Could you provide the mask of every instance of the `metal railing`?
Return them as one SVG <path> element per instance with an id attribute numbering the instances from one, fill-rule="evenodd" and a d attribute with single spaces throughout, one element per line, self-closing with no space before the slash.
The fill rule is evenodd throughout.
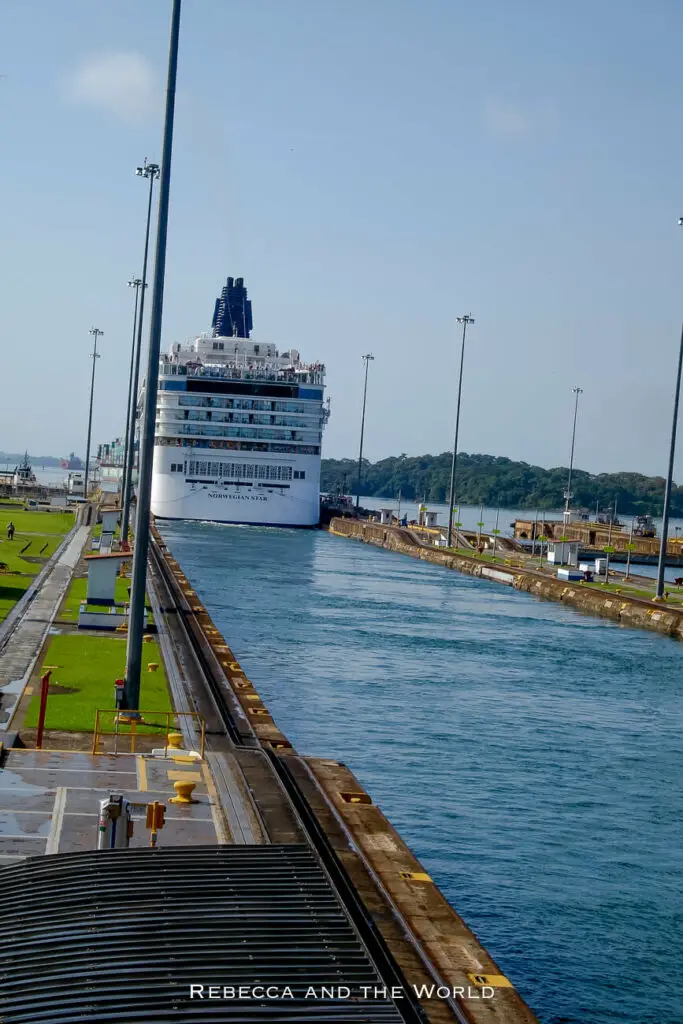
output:
<path id="1" fill-rule="evenodd" d="M 169 744 L 169 737 L 176 719 L 187 718 L 197 720 L 200 728 L 200 747 L 199 752 L 201 761 L 205 760 L 205 742 L 206 724 L 204 719 L 198 712 L 190 711 L 163 711 L 147 709 L 140 709 L 137 713 L 143 717 L 142 721 L 127 717 L 120 709 L 96 709 L 95 727 L 93 737 L 92 754 L 118 754 L 118 740 L 120 736 L 130 735 L 130 753 L 135 753 L 135 744 L 138 725 L 143 727 L 151 723 L 144 722 L 144 714 L 158 719 L 162 715 L 165 719 L 164 748 L 164 758 L 169 751 L 173 752 L 175 748 Z M 101 716 L 113 715 L 112 730 L 105 734 L 114 738 L 114 750 L 100 750 L 101 738 L 104 734 Z M 155 734 L 146 732 L 142 735 L 149 736 Z M 122 730 L 129 729 L 128 733 Z"/>

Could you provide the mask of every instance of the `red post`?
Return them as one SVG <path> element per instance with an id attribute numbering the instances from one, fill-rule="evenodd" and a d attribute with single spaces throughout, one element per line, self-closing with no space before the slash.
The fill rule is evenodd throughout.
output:
<path id="1" fill-rule="evenodd" d="M 52 670 L 48 670 L 41 678 L 41 693 L 36 742 L 36 748 L 41 749 L 42 745 L 48 693 L 50 678 Z"/>

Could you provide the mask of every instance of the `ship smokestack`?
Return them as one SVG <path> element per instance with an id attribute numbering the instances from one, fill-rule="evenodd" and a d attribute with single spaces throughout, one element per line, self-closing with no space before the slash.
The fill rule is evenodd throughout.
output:
<path id="1" fill-rule="evenodd" d="M 235 278 L 228 277 L 227 282 L 215 304 L 212 326 L 212 337 L 231 337 L 250 338 L 250 332 L 253 328 L 251 301 L 247 297 L 247 291 L 242 277 Z"/>

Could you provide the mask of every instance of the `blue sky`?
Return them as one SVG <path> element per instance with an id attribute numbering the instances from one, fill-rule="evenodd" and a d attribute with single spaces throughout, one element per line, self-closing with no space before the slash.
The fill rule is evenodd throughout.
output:
<path id="1" fill-rule="evenodd" d="M 568 462 L 574 383 L 582 386 L 575 462 L 592 471 L 665 473 L 674 371 L 683 305 L 683 138 L 681 130 L 683 9 L 672 0 L 549 4 L 540 0 L 343 0 L 185 0 L 182 19 L 163 346 L 208 328 L 215 298 L 228 274 L 245 277 L 253 303 L 256 336 L 327 364 L 332 409 L 324 453 L 353 456 L 357 452 L 364 352 L 372 352 L 366 433 L 367 457 L 445 451 L 452 444 L 459 336 L 455 317 L 472 311 L 461 423 L 461 447 L 551 466 Z M 104 330 L 97 382 L 94 437 L 104 441 L 122 432 L 132 316 L 131 275 L 140 269 L 146 188 L 133 172 L 144 157 L 159 159 L 170 2 L 6 0 L 0 4 L 0 188 L 2 380 L 0 448 L 58 454 L 85 449 L 91 325 Z"/>

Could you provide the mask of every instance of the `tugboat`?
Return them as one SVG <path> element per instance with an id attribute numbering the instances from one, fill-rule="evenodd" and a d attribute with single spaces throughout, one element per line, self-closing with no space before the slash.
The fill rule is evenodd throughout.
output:
<path id="1" fill-rule="evenodd" d="M 24 458 L 21 464 L 15 467 L 13 479 L 13 486 L 16 488 L 33 486 L 37 483 L 37 479 L 32 469 L 27 452 L 25 452 Z"/>

